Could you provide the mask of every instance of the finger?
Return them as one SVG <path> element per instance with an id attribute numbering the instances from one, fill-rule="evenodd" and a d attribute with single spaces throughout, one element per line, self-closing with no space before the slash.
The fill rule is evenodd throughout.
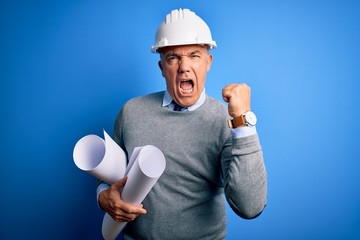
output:
<path id="1" fill-rule="evenodd" d="M 111 215 L 111 217 L 112 217 L 114 221 L 121 222 L 129 222 L 135 219 L 136 218 L 131 219 L 126 217 L 122 215 L 118 215 L 114 214 L 116 215 Z"/>
<path id="2" fill-rule="evenodd" d="M 121 210 L 126 214 L 145 214 L 147 213 L 146 209 L 144 209 L 142 204 L 138 206 L 134 205 L 124 202 L 122 203 L 125 203 L 121 206 Z"/>
<path id="3" fill-rule="evenodd" d="M 225 102 L 229 102 L 231 97 L 231 86 L 229 85 L 225 87 L 224 87 L 222 91 L 222 95 L 223 99 Z"/>
<path id="4" fill-rule="evenodd" d="M 229 97 L 228 97 L 224 95 L 222 95 L 222 97 L 225 102 L 229 102 Z"/>
<path id="5" fill-rule="evenodd" d="M 123 213 L 113 214 L 112 217 L 115 221 L 129 222 L 134 220 L 140 215 L 138 214 L 129 214 L 125 213 L 121 212 Z"/>
<path id="6" fill-rule="evenodd" d="M 116 189 L 122 188 L 125 184 L 127 180 L 127 176 L 126 176 L 122 178 L 114 183 L 113 183 L 111 187 L 115 188 Z"/>
<path id="7" fill-rule="evenodd" d="M 114 220 L 121 221 L 125 221 L 127 222 L 132 221 L 141 214 L 145 214 L 146 212 L 146 210 L 140 207 L 139 208 L 140 211 L 133 210 L 136 208 L 131 208 L 131 212 L 127 212 L 130 210 L 126 208 L 118 208 L 112 212 L 111 211 L 111 216 L 112 216 Z"/>

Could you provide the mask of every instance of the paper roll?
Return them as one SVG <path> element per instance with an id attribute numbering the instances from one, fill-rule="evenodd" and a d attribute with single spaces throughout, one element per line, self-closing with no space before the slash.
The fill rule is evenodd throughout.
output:
<path id="1" fill-rule="evenodd" d="M 165 158 L 162 152 L 156 147 L 151 145 L 147 145 L 139 149 L 135 149 L 133 155 L 138 157 L 131 162 L 130 160 L 129 165 L 130 169 L 127 174 L 128 178 L 126 183 L 121 193 L 121 198 L 125 201 L 135 205 L 140 205 L 141 203 L 162 174 L 164 172 L 166 164 Z M 117 222 L 112 219 L 110 215 L 106 213 L 103 220 L 102 231 L 103 236 L 105 240 L 114 240 L 120 233 L 127 223 L 125 222 Z"/>
<path id="2" fill-rule="evenodd" d="M 85 171 L 99 179 L 110 184 L 111 184 L 119 180 L 124 176 L 126 168 L 127 160 L 125 152 L 121 149 L 113 139 L 104 131 L 104 140 L 96 135 L 88 135 L 80 139 L 76 144 L 74 148 L 73 154 L 73 158 L 76 165 L 80 169 Z"/>

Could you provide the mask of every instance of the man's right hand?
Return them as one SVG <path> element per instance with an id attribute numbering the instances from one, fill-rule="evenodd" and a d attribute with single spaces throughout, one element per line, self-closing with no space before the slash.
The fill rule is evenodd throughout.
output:
<path id="1" fill-rule="evenodd" d="M 133 205 L 122 200 L 119 189 L 123 187 L 126 183 L 127 177 L 123 177 L 123 178 L 113 184 L 107 189 L 101 192 L 100 192 L 98 200 L 100 208 L 109 214 L 115 221 L 122 222 L 127 222 L 132 221 L 140 214 L 146 214 L 146 210 L 144 209 L 142 204 L 138 206 Z"/>

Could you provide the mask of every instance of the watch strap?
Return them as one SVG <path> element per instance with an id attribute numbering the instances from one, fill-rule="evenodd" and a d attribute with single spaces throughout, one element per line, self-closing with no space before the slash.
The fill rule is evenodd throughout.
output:
<path id="1" fill-rule="evenodd" d="M 244 115 L 240 115 L 242 116 L 234 117 L 233 119 L 229 119 L 228 122 L 229 129 L 230 128 L 235 128 L 240 127 L 246 125 L 246 121 Z"/>

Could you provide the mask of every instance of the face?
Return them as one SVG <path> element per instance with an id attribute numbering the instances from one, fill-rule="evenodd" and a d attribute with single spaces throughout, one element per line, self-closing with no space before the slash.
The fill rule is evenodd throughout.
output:
<path id="1" fill-rule="evenodd" d="M 167 47 L 160 50 L 161 59 L 159 62 L 159 66 L 162 72 L 162 76 L 166 79 L 166 83 L 167 89 L 174 101 L 178 104 L 184 107 L 188 107 L 195 104 L 203 91 L 206 80 L 206 75 L 210 68 L 212 61 L 212 55 L 210 54 L 205 46 L 197 45 L 188 45 L 184 46 L 177 46 Z"/>

